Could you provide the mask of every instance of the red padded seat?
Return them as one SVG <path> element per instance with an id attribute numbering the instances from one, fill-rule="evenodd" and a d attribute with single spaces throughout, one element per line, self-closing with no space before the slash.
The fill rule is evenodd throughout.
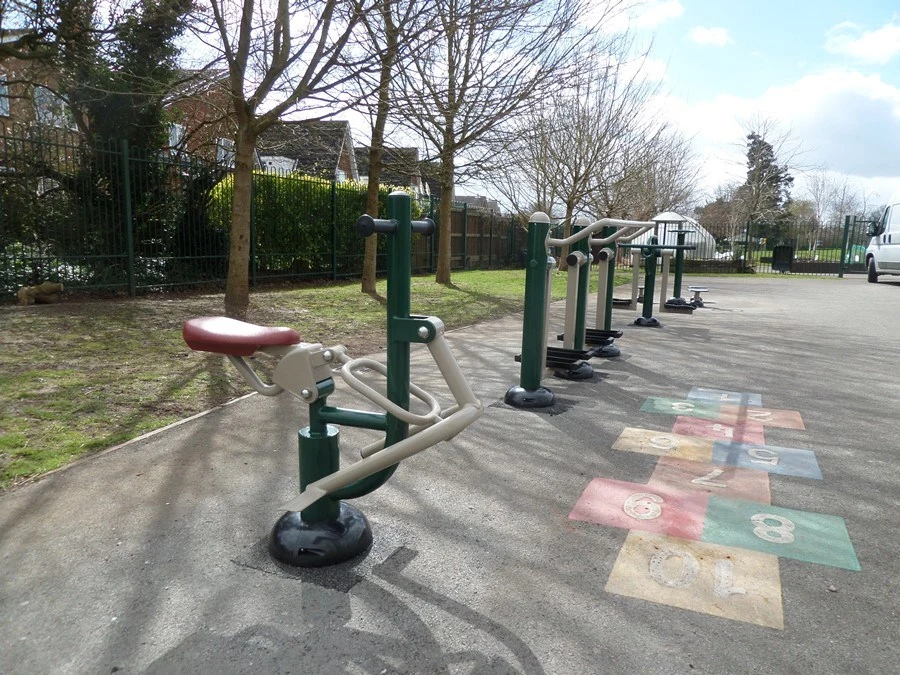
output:
<path id="1" fill-rule="evenodd" d="M 184 340 L 191 349 L 235 356 L 250 356 L 263 346 L 285 346 L 300 343 L 302 338 L 296 331 L 288 327 L 267 327 L 249 323 L 226 317 L 202 317 L 191 319 L 184 324 L 183 331 Z"/>

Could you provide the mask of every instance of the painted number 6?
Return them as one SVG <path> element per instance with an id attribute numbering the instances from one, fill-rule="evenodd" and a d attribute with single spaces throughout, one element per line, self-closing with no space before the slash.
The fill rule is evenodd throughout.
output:
<path id="1" fill-rule="evenodd" d="M 628 497 L 623 505 L 623 509 L 626 514 L 638 520 L 648 520 L 657 518 L 661 515 L 663 499 L 657 495 L 649 493 L 635 493 Z"/>

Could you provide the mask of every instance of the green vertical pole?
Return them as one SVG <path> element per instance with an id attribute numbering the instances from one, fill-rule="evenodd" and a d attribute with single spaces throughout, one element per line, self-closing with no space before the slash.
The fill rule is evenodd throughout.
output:
<path id="1" fill-rule="evenodd" d="M 673 286 L 673 297 L 677 299 L 682 297 L 682 279 L 684 267 L 684 257 L 685 251 L 680 248 L 676 250 L 675 261 L 675 266 Z M 685 241 L 686 232 L 679 229 L 677 232 L 677 246 L 683 246 Z"/>
<path id="2" fill-rule="evenodd" d="M 128 295 L 133 298 L 136 294 L 135 271 L 135 252 L 133 230 L 133 218 L 131 198 L 131 184 L 129 154 L 129 145 L 127 139 L 122 139 L 121 146 L 122 199 L 123 216 L 127 254 L 127 273 Z"/>
<path id="3" fill-rule="evenodd" d="M 534 390 L 539 388 L 543 373 L 544 353 L 543 355 L 544 335 L 546 331 L 546 304 L 548 277 L 547 270 L 547 251 L 546 242 L 550 228 L 549 217 L 540 213 L 534 215 L 528 226 L 525 293 L 520 380 L 521 387 L 526 390 Z"/>
<path id="4" fill-rule="evenodd" d="M 607 266 L 607 287 L 605 307 L 605 311 L 603 319 L 603 330 L 611 330 L 612 310 L 612 305 L 615 277 L 615 271 L 617 256 L 617 243 L 614 241 L 607 245 L 611 249 L 612 254 Z M 603 229 L 601 237 L 608 238 L 614 234 L 616 228 L 610 226 Z"/>
<path id="5" fill-rule="evenodd" d="M 328 425 L 321 420 L 321 410 L 326 404 L 327 395 L 320 395 L 319 399 L 310 405 L 310 425 L 298 431 L 299 445 L 299 464 L 300 492 L 304 491 L 308 485 L 339 470 L 340 466 L 339 433 L 337 427 Z M 305 509 L 301 513 L 303 520 L 308 523 L 337 520 L 340 512 L 340 500 L 329 497 L 324 497 Z"/>
<path id="6" fill-rule="evenodd" d="M 556 401 L 553 392 L 541 385 L 545 362 L 546 342 L 546 329 L 548 294 L 553 259 L 548 256 L 547 241 L 550 230 L 550 217 L 542 211 L 533 214 L 527 230 L 526 268 L 524 310 L 522 337 L 522 351 L 520 357 L 520 385 L 511 387 L 504 396 L 505 403 L 518 408 L 539 408 L 551 406 Z"/>
<path id="7" fill-rule="evenodd" d="M 652 317 L 654 302 L 654 293 L 656 269 L 659 256 L 659 252 L 656 248 L 649 249 L 649 255 L 643 255 L 645 262 L 645 283 L 642 315 L 646 320 Z M 658 240 L 655 236 L 650 238 L 649 242 L 651 246 L 657 246 Z"/>
<path id="8" fill-rule="evenodd" d="M 843 279 L 845 267 L 845 262 L 847 257 L 847 253 L 850 229 L 852 224 L 855 225 L 855 216 L 847 215 L 845 217 L 840 260 L 838 277 Z"/>
<path id="9" fill-rule="evenodd" d="M 337 200 L 336 181 L 332 179 L 331 184 L 331 256 L 332 280 L 337 280 L 337 248 L 338 244 L 337 239 Z"/>
<path id="10" fill-rule="evenodd" d="M 409 318 L 411 302 L 410 296 L 411 274 L 411 201 L 408 194 L 398 191 L 388 195 L 388 218 L 397 222 L 397 230 L 390 238 L 388 250 L 387 305 L 387 398 L 408 411 L 410 395 L 410 343 L 398 336 L 399 322 Z M 408 424 L 389 414 L 385 447 L 404 439 L 408 430 Z"/>
<path id="11" fill-rule="evenodd" d="M 578 271 L 578 278 L 574 335 L 574 349 L 583 351 L 585 343 L 586 313 L 587 309 L 587 298 L 589 286 L 589 265 L 587 261 Z M 574 243 L 572 247 L 572 251 L 579 251 L 587 256 L 591 256 L 589 236 Z M 589 219 L 580 217 L 572 227 L 572 233 L 574 234 L 582 230 L 589 225 Z"/>

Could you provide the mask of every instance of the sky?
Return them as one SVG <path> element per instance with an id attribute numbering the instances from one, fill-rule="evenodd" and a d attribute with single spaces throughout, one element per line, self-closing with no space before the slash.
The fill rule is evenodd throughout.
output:
<path id="1" fill-rule="evenodd" d="M 883 0 L 647 0 L 633 9 L 628 24 L 640 44 L 652 46 L 646 75 L 660 80 L 661 94 L 658 103 L 663 114 L 692 141 L 701 162 L 700 191 L 710 196 L 719 184 L 742 181 L 746 174 L 744 147 L 747 124 L 754 119 L 766 118 L 776 125 L 779 136 L 790 135 L 785 150 L 796 167 L 794 198 L 804 198 L 803 171 L 819 168 L 846 175 L 871 204 L 885 203 L 894 192 L 900 192 L 900 3 Z"/>

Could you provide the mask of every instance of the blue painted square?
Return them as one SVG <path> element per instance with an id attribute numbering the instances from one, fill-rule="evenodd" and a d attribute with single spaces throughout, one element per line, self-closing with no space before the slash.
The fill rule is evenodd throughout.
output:
<path id="1" fill-rule="evenodd" d="M 771 473 L 817 479 L 821 480 L 823 477 L 814 454 L 811 450 L 721 441 L 716 441 L 713 446 L 712 463 L 767 471 Z"/>
<path id="2" fill-rule="evenodd" d="M 733 404 L 745 406 L 762 406 L 762 399 L 761 394 L 755 393 L 747 393 L 735 392 L 699 387 L 694 386 L 686 398 L 691 399 L 727 404 Z"/>

